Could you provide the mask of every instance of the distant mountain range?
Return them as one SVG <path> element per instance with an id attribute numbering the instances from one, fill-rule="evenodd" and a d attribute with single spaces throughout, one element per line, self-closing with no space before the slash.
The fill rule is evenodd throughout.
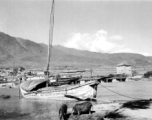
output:
<path id="1" fill-rule="evenodd" d="M 127 62 L 135 66 L 144 66 L 151 65 L 152 63 L 152 57 L 147 57 L 140 54 L 126 53 L 114 53 L 116 54 L 100 53 L 87 51 L 83 51 L 70 48 L 63 47 L 63 46 L 56 45 L 52 47 L 51 58 L 51 66 L 73 66 L 77 67 L 77 66 L 81 67 L 100 66 L 115 66 L 120 63 L 123 62 Z M 20 38 L 13 37 L 7 34 L 0 32 L 0 67 L 10 67 L 14 65 L 15 66 L 38 67 L 45 68 L 47 64 L 47 45 L 43 44 L 36 43 L 32 41 Z"/>

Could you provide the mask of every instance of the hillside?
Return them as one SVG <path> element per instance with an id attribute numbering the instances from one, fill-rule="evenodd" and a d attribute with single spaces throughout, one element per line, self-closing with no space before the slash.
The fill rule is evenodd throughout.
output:
<path id="1" fill-rule="evenodd" d="M 124 61 L 136 66 L 146 66 L 151 64 L 152 62 L 152 57 L 146 57 L 142 55 L 138 54 L 126 53 L 120 53 L 112 54 L 104 53 L 100 53 L 85 51 L 78 50 L 57 45 L 53 46 L 51 54 L 51 66 L 83 66 L 81 67 L 88 66 L 86 67 L 93 66 L 114 66 Z M 47 59 L 47 45 L 43 44 L 39 44 L 29 40 L 27 40 L 20 38 L 13 37 L 4 33 L 0 32 L 0 66 L 2 67 L 6 67 L 14 65 L 17 66 L 40 67 L 42 68 L 46 67 Z"/>
<path id="2" fill-rule="evenodd" d="M 147 57 L 143 55 L 134 53 L 116 53 L 112 54 L 104 53 L 91 52 L 87 51 L 82 51 L 70 48 L 68 48 L 61 46 L 57 45 L 59 46 L 55 46 L 55 48 L 60 50 L 61 51 L 65 52 L 67 54 L 73 55 L 75 56 L 84 57 L 91 60 L 92 59 L 93 59 L 99 62 L 99 64 L 104 65 L 110 65 L 114 66 L 122 62 L 127 62 L 131 64 L 136 66 L 149 65 L 152 63 L 152 57 Z"/>

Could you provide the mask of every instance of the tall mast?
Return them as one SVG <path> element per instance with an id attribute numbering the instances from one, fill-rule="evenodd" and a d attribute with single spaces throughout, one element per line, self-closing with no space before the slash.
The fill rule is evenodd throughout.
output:
<path id="1" fill-rule="evenodd" d="M 48 86 L 49 78 L 49 68 L 50 64 L 51 52 L 53 38 L 53 34 L 54 22 L 54 4 L 55 6 L 54 0 L 52 0 L 52 6 L 50 16 L 50 25 L 49 34 L 48 47 L 48 58 L 46 72 L 47 70 L 47 77 L 48 81 L 46 86 Z"/>

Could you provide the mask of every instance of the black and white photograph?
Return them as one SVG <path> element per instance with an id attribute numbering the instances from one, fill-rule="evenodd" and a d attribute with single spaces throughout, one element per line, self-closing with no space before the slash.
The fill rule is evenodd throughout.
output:
<path id="1" fill-rule="evenodd" d="M 152 120 L 152 0 L 0 0 L 0 120 Z"/>

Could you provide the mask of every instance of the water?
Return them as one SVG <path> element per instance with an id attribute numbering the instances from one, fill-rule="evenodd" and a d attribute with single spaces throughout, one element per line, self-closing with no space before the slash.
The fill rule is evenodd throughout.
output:
<path id="1" fill-rule="evenodd" d="M 18 89 L 0 89 L 0 95 L 4 95 L 3 94 L 7 95 L 11 95 L 11 98 L 9 99 L 4 99 L 0 98 L 0 119 L 5 120 L 3 119 L 12 120 L 30 120 L 28 119 L 37 120 L 57 120 L 58 118 L 58 111 L 61 104 L 65 103 L 69 106 L 67 107 L 72 107 L 76 102 L 57 101 L 45 100 L 30 100 L 22 98 L 20 100 Z M 115 100 L 120 101 L 132 100 L 138 98 L 147 99 L 152 98 L 152 81 L 132 81 L 131 82 L 127 82 L 107 83 L 101 83 L 98 87 L 98 91 L 97 96 L 98 100 L 97 104 L 98 103 L 104 102 L 101 100 L 107 101 L 111 101 Z M 111 91 L 107 90 L 110 89 Z M 110 92 L 113 91 L 115 92 Z"/>

